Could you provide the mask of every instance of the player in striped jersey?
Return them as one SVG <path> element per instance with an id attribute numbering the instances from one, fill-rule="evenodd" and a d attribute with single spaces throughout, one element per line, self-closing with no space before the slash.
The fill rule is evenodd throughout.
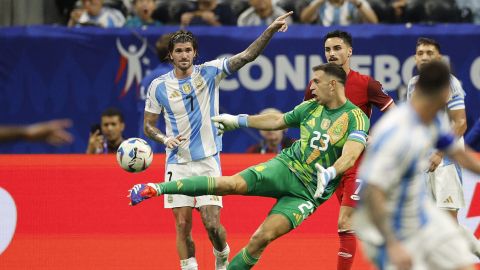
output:
<path id="1" fill-rule="evenodd" d="M 251 269 L 257 262 L 261 254 L 269 243 L 297 227 L 334 193 L 340 181 L 340 175 L 353 165 L 364 149 L 370 120 L 360 109 L 346 99 L 344 88 L 347 73 L 338 65 L 329 63 L 315 67 L 312 89 L 315 98 L 305 101 L 286 114 L 271 113 L 252 116 L 244 115 L 221 115 L 213 118 L 221 131 L 244 127 L 249 127 L 264 130 L 280 130 L 290 127 L 300 128 L 300 138 L 289 148 L 284 149 L 279 155 L 267 162 L 249 168 L 233 176 L 223 177 L 192 177 L 179 180 L 175 183 L 143 184 L 135 185 L 130 192 L 131 204 L 135 205 L 148 198 L 164 194 L 183 194 L 193 196 L 209 194 L 221 195 L 236 194 L 250 196 L 260 196 L 277 198 L 277 202 L 266 219 L 252 237 L 249 243 L 233 259 L 228 269 Z"/>
<path id="2" fill-rule="evenodd" d="M 358 175 L 366 182 L 363 192 L 363 200 L 355 214 L 355 227 L 359 238 L 364 245 L 366 254 L 381 269 L 456 269 L 460 270 L 473 269 L 474 256 L 469 253 L 467 239 L 449 216 L 437 208 L 426 194 L 425 177 L 424 171 L 429 168 L 429 155 L 432 148 L 441 149 L 468 169 L 480 174 L 480 163 L 472 154 L 467 154 L 451 132 L 448 122 L 436 114 L 443 108 L 450 95 L 449 89 L 450 77 L 448 65 L 440 61 L 432 61 L 421 68 L 416 92 L 410 103 L 405 103 L 383 116 L 372 130 L 367 149 Z"/>
<path id="3" fill-rule="evenodd" d="M 219 85 L 222 79 L 254 60 L 259 55 L 276 32 L 285 32 L 288 27 L 286 20 L 293 12 L 289 12 L 279 17 L 244 51 L 229 58 L 219 59 L 204 63 L 200 65 L 194 65 L 193 61 L 197 55 L 197 44 L 196 40 L 191 32 L 180 30 L 172 35 L 168 46 L 170 62 L 174 65 L 173 70 L 153 80 L 149 87 L 145 106 L 144 123 L 145 134 L 154 140 L 165 145 L 167 157 L 165 175 L 165 181 L 171 181 L 197 175 L 221 176 L 219 154 L 222 148 L 221 136 L 217 135 L 217 129 L 212 123 L 210 119 L 219 113 Z M 181 269 L 197 269 L 198 265 L 195 258 L 194 244 L 191 235 L 192 209 L 197 207 L 200 211 L 202 220 L 214 247 L 214 253 L 216 257 L 216 269 L 226 269 L 228 262 L 229 248 L 226 242 L 226 232 L 220 221 L 221 197 L 211 195 L 194 197 L 179 195 L 167 195 L 164 202 L 166 208 L 172 208 L 175 217 L 177 234 L 177 249 L 179 254 Z M 166 134 L 162 133 L 156 126 L 159 116 L 163 112 L 166 125 Z"/>
<path id="4" fill-rule="evenodd" d="M 431 165 L 428 171 L 428 175 L 427 184 L 429 193 L 433 198 L 439 208 L 445 211 L 453 217 L 458 224 L 457 216 L 459 209 L 465 207 L 465 203 L 462 185 L 462 174 L 460 166 L 447 158 L 443 158 L 443 152 L 437 151 L 431 155 Z M 464 99 L 466 94 L 459 81 L 454 75 L 450 75 L 450 97 L 444 109 L 440 111 L 441 117 L 443 117 L 451 123 L 451 127 L 454 133 L 459 139 L 463 146 L 463 136 L 467 128 L 465 105 Z M 440 45 L 435 40 L 422 37 L 417 40 L 415 59 L 417 69 L 421 70 L 423 66 L 433 60 L 438 60 L 443 59 L 440 50 Z M 469 230 L 462 226 L 463 231 L 470 237 L 472 247 L 480 258 L 480 243 Z M 407 89 L 407 100 L 411 100 L 415 90 L 418 79 L 417 75 L 409 81 Z"/>

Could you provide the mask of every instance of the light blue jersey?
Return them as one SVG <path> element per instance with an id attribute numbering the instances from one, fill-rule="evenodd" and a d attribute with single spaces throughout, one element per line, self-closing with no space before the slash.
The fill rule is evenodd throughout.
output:
<path id="1" fill-rule="evenodd" d="M 145 107 L 145 111 L 152 113 L 159 114 L 163 112 L 166 125 L 166 135 L 169 137 L 175 137 L 179 135 L 186 139 L 176 149 L 166 149 L 167 155 L 167 163 L 172 164 L 179 163 L 183 163 L 195 160 L 199 160 L 216 154 L 220 152 L 222 148 L 221 136 L 217 136 L 217 128 L 212 124 L 211 117 L 219 114 L 219 85 L 222 79 L 231 74 L 227 67 L 228 59 L 225 58 L 204 63 L 193 67 L 193 72 L 190 77 L 183 79 L 177 79 L 174 74 L 173 70 L 168 73 L 161 76 L 152 82 L 148 90 Z"/>
<path id="2" fill-rule="evenodd" d="M 464 90 L 461 85 L 460 81 L 453 75 L 450 75 L 450 97 L 446 107 L 446 109 L 450 110 L 454 110 L 465 109 L 465 104 L 464 100 L 466 95 Z M 414 76 L 416 77 L 411 78 L 408 84 L 407 91 L 407 100 L 411 100 L 412 95 L 415 89 L 415 86 L 418 80 L 418 76 Z"/>
<path id="3" fill-rule="evenodd" d="M 461 146 L 450 131 L 448 123 L 438 116 L 432 123 L 427 125 L 421 121 L 410 103 L 405 103 L 386 113 L 373 128 L 364 159 L 359 171 L 359 178 L 370 184 L 377 186 L 386 192 L 386 210 L 391 223 L 399 239 L 404 239 L 411 236 L 430 221 L 437 210 L 426 193 L 425 178 L 425 172 L 429 166 L 429 155 L 432 147 L 447 152 Z M 367 221 L 360 225 L 365 229 L 370 226 L 369 230 L 376 230 L 374 226 Z M 360 213 L 364 211 L 360 205 Z M 367 213 L 364 218 L 369 219 Z"/>
<path id="4" fill-rule="evenodd" d="M 446 106 L 444 110 L 439 112 L 439 115 L 445 119 L 445 120 L 450 122 L 447 111 L 460 110 L 465 110 L 465 99 L 466 93 L 462 87 L 460 82 L 454 75 L 450 75 L 450 96 Z M 407 88 L 407 101 L 411 100 L 413 92 L 415 91 L 415 87 L 418 80 L 418 76 L 414 76 L 409 82 Z M 451 160 L 447 158 L 443 158 L 440 166 L 444 166 L 454 164 Z M 456 164 L 458 172 L 460 179 L 461 175 L 460 167 Z M 459 138 L 463 145 L 463 137 Z"/>

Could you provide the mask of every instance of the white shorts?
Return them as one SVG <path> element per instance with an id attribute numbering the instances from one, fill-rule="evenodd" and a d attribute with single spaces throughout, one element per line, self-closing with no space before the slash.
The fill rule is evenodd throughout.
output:
<path id="1" fill-rule="evenodd" d="M 428 270 L 432 269 L 439 270 L 450 270 L 475 264 L 476 257 L 471 253 L 467 239 L 463 235 L 458 226 L 454 223 L 452 218 L 444 213 L 437 213 L 427 225 L 410 237 L 402 242 L 404 246 L 413 259 L 413 266 L 412 270 Z M 396 268 L 391 265 L 385 247 L 381 247 L 374 245 L 367 241 L 362 241 L 364 251 L 370 259 L 381 269 L 392 270 Z"/>
<path id="2" fill-rule="evenodd" d="M 434 172 L 428 173 L 427 184 L 427 189 L 435 202 L 438 208 L 447 209 L 457 210 L 465 207 L 465 202 L 461 180 L 461 168 L 454 164 L 448 164 L 450 165 L 439 166 Z"/>
<path id="3" fill-rule="evenodd" d="M 200 160 L 177 164 L 166 164 L 165 177 L 165 182 L 178 180 L 193 176 L 221 176 L 221 169 L 218 153 L 217 155 L 208 157 Z M 193 197 L 184 195 L 169 194 L 164 196 L 164 208 L 193 207 L 197 208 L 208 205 L 214 205 L 222 207 L 222 196 L 209 195 Z"/>

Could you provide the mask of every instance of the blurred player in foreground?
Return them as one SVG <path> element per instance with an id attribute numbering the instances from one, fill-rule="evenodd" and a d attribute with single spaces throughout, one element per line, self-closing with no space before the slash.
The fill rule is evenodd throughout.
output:
<path id="1" fill-rule="evenodd" d="M 289 12 L 277 18 L 247 49 L 229 58 L 218 59 L 198 65 L 192 64 L 197 55 L 197 41 L 191 32 L 180 30 L 172 35 L 168 47 L 170 61 L 175 69 L 153 80 L 149 87 L 145 104 L 144 125 L 145 134 L 152 139 L 165 145 L 167 157 L 165 175 L 165 180 L 171 184 L 181 186 L 181 182 L 176 180 L 199 175 L 207 175 L 211 177 L 221 176 L 220 158 L 219 154 L 222 148 L 221 136 L 217 135 L 217 129 L 213 124 L 210 118 L 219 114 L 219 85 L 222 79 L 241 68 L 258 57 L 276 32 L 285 32 L 288 27 L 286 20 L 293 12 Z M 172 208 L 175 218 L 177 234 L 177 246 L 182 270 L 195 270 L 198 266 L 195 256 L 195 247 L 191 236 L 192 216 L 192 211 L 194 207 L 199 209 L 203 223 L 213 244 L 217 270 L 226 269 L 230 249 L 226 242 L 226 232 L 220 221 L 220 210 L 222 206 L 222 199 L 218 196 L 204 196 L 192 197 L 180 195 L 169 195 L 164 198 L 164 204 L 166 208 Z M 163 112 L 166 125 L 166 135 L 157 128 L 157 121 Z"/>
<path id="2" fill-rule="evenodd" d="M 283 150 L 279 155 L 267 162 L 253 166 L 233 176 L 217 177 L 200 176 L 180 179 L 176 182 L 153 184 L 137 184 L 130 191 L 131 204 L 135 205 L 148 198 L 165 194 L 182 194 L 193 196 L 208 194 L 223 195 L 239 195 L 272 197 L 278 199 L 269 215 L 253 235 L 248 244 L 233 259 L 227 269 L 250 269 L 256 264 L 265 248 L 274 240 L 296 228 L 324 202 L 333 194 L 339 183 L 341 174 L 353 165 L 364 149 L 369 123 L 368 117 L 345 97 L 344 88 L 346 72 L 338 65 L 330 63 L 314 67 L 312 90 L 315 98 L 304 102 L 285 114 L 272 113 L 250 116 L 243 114 L 234 116 L 224 114 L 212 118 L 221 132 L 243 127 L 249 127 L 264 130 L 280 130 L 290 127 L 300 128 L 301 136 L 291 147 Z"/>
<path id="3" fill-rule="evenodd" d="M 360 168 L 359 175 L 366 183 L 363 192 L 363 201 L 356 213 L 355 222 L 357 234 L 364 244 L 366 253 L 379 269 L 452 269 L 462 270 L 473 269 L 474 256 L 470 254 L 467 239 L 449 216 L 437 208 L 426 194 L 425 177 L 424 173 L 429 167 L 429 155 L 433 147 L 445 152 L 467 169 L 480 173 L 480 163 L 473 155 L 466 153 L 450 130 L 449 123 L 439 116 L 438 112 L 443 109 L 450 95 L 450 71 L 447 65 L 440 61 L 432 61 L 422 67 L 411 102 L 394 109 L 381 118 L 372 131 L 370 143 Z"/>

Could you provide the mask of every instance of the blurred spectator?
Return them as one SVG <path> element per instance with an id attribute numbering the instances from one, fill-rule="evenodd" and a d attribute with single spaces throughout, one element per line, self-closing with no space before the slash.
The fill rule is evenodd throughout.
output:
<path id="1" fill-rule="evenodd" d="M 152 15 L 155 9 L 155 0 L 133 0 L 134 10 L 135 15 L 127 20 L 125 26 L 128 27 L 154 26 L 159 26 L 162 24 L 158 21 L 153 19 Z"/>
<path id="2" fill-rule="evenodd" d="M 259 153 L 263 154 L 268 153 L 279 153 L 282 149 L 290 147 L 294 142 L 295 140 L 286 136 L 287 129 L 282 130 L 259 130 L 261 137 L 262 135 L 262 140 L 258 143 L 250 146 L 246 151 L 248 153 Z M 278 113 L 282 112 L 274 108 L 266 108 L 258 114 Z"/>
<path id="3" fill-rule="evenodd" d="M 250 0 L 249 2 L 251 7 L 246 10 L 242 13 L 240 15 L 237 22 L 237 26 L 248 26 L 269 25 L 278 17 L 286 13 L 287 12 L 278 6 L 272 4 L 272 0 Z M 286 20 L 288 24 L 292 24 L 292 20 L 289 16 Z"/>
<path id="4" fill-rule="evenodd" d="M 72 125 L 71 121 L 67 119 L 59 119 L 57 120 L 53 120 L 46 122 L 40 122 L 28 125 L 14 125 L 0 126 L 0 142 L 5 142 L 19 140 L 41 141 L 56 146 L 73 142 L 73 137 L 66 129 Z"/>
<path id="5" fill-rule="evenodd" d="M 470 22 L 472 22 L 476 24 L 480 24 L 480 1 L 478 0 L 456 0 L 457 5 L 463 12 L 462 17 L 466 16 L 470 16 L 471 17 Z M 469 13 L 470 14 L 465 14 L 465 13 Z"/>
<path id="6" fill-rule="evenodd" d="M 478 152 L 480 152 L 480 117 L 474 124 L 470 130 L 466 133 L 465 139 L 465 143 L 473 149 Z"/>
<path id="7" fill-rule="evenodd" d="M 58 3 L 61 0 L 37 0 L 33 1 L 29 0 L 0 0 L 0 26 L 30 25 L 39 24 L 65 24 L 65 19 L 62 15 L 62 11 Z M 64 2 L 68 2 L 70 0 L 64 0 Z"/>
<path id="8" fill-rule="evenodd" d="M 186 12 L 181 15 L 181 20 L 180 22 L 182 26 L 195 25 L 208 25 L 212 26 L 229 25 L 235 25 L 236 21 L 230 8 L 228 4 L 220 3 L 216 0 L 197 0 L 197 5 L 195 11 Z"/>
<path id="9" fill-rule="evenodd" d="M 369 0 L 370 5 L 377 15 L 380 22 L 385 23 L 402 23 L 407 22 L 406 15 L 406 11 L 408 0 Z"/>
<path id="10" fill-rule="evenodd" d="M 358 23 L 378 23 L 378 18 L 368 2 L 365 0 L 314 0 L 302 10 L 300 18 L 301 22 L 306 23 L 316 23 L 324 26 L 341 25 L 348 25 Z"/>
<path id="11" fill-rule="evenodd" d="M 122 114 L 118 109 L 114 108 L 109 108 L 103 112 L 101 116 L 101 121 L 99 125 L 94 125 L 91 130 L 88 144 L 86 152 L 88 154 L 115 153 L 117 149 L 124 139 L 122 134 L 124 130 L 125 126 L 124 122 L 124 118 Z"/>
<path id="12" fill-rule="evenodd" d="M 148 142 L 154 152 L 160 152 L 164 150 L 164 145 L 156 142 L 152 140 L 144 134 L 144 122 L 143 124 L 144 116 L 146 95 L 149 87 L 152 81 L 157 78 L 164 74 L 167 74 L 172 68 L 169 63 L 168 54 L 169 56 L 168 45 L 170 38 L 170 34 L 164 34 L 157 39 L 155 46 L 156 50 L 156 54 L 160 63 L 156 68 L 151 71 L 142 79 L 140 89 L 140 94 L 137 101 L 137 109 L 139 113 L 139 126 L 138 137 L 142 138 Z"/>
<path id="13" fill-rule="evenodd" d="M 115 27 L 122 27 L 125 22 L 125 18 L 122 13 L 118 10 L 113 8 L 103 6 L 103 0 L 82 0 L 80 6 L 76 8 L 71 12 L 70 19 L 67 26 L 87 25 L 94 26 L 98 26 L 106 28 Z"/>

